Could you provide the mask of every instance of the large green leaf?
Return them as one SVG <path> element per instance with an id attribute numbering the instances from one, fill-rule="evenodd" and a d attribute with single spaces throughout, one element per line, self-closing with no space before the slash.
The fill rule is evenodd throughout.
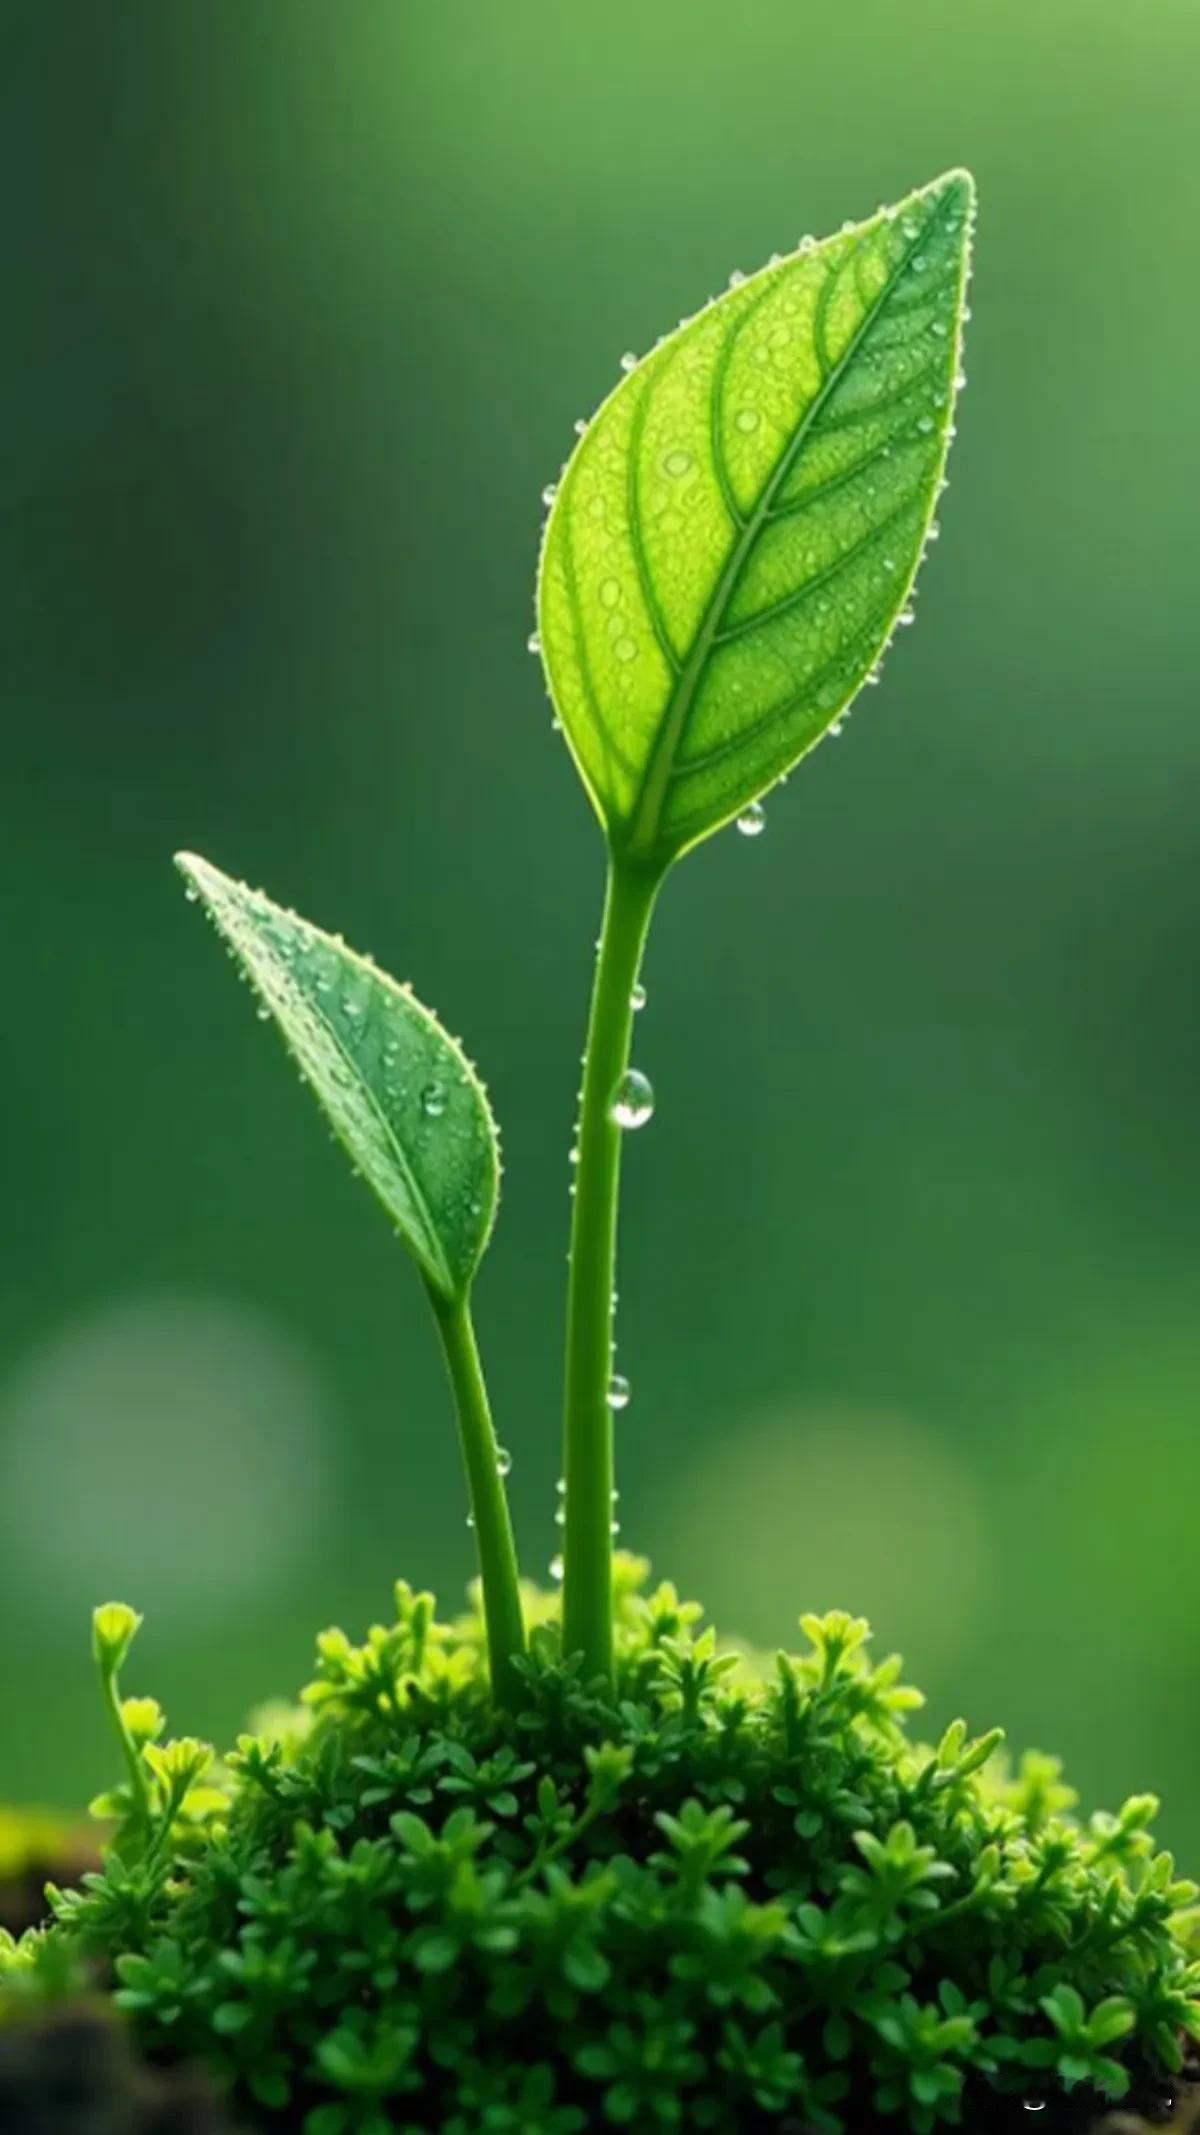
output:
<path id="1" fill-rule="evenodd" d="M 344 944 L 190 853 L 176 856 L 191 895 L 200 899 L 283 1035 L 354 1165 L 375 1192 L 430 1283 L 447 1300 L 465 1296 L 489 1237 L 498 1198 L 498 1139 L 484 1089 L 458 1045 L 410 992 Z"/>
<path id="2" fill-rule="evenodd" d="M 720 826 L 780 777 L 831 727 L 875 668 L 906 605 L 938 496 L 952 423 L 973 209 L 971 178 L 953 171 L 891 209 L 740 281 L 636 364 L 583 431 L 547 518 L 539 585 L 539 634 L 553 698 L 586 785 L 614 848 L 659 864 Z"/>

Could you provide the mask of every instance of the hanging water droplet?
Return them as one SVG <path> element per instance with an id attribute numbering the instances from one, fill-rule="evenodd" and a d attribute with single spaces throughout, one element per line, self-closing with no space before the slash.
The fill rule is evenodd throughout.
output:
<path id="1" fill-rule="evenodd" d="M 541 498 L 544 505 L 548 507 L 553 504 L 557 495 L 557 483 L 547 483 L 541 491 Z"/>
<path id="2" fill-rule="evenodd" d="M 506 1478 L 510 1475 L 513 1465 L 513 1457 L 510 1449 L 497 1444 L 495 1457 L 497 1474 L 502 1478 Z"/>
<path id="3" fill-rule="evenodd" d="M 565 1496 L 566 1490 L 566 1478 L 561 1476 L 557 1479 L 556 1488 L 557 1493 L 560 1497 Z"/>
<path id="4" fill-rule="evenodd" d="M 647 992 L 645 986 L 639 981 L 633 986 L 630 997 L 630 1008 L 635 1013 L 639 1013 L 644 1009 L 647 999 Z"/>
<path id="5" fill-rule="evenodd" d="M 736 288 L 742 285 L 746 281 L 746 276 L 743 270 L 735 269 L 731 271 L 728 280 L 728 286 L 731 288 Z"/>
<path id="6" fill-rule="evenodd" d="M 560 1583 L 563 1579 L 565 1570 L 564 1560 L 562 1554 L 557 1554 L 550 1560 L 549 1569 L 550 1576 L 553 1580 Z"/>
<path id="7" fill-rule="evenodd" d="M 609 1530 L 610 1536 L 615 1537 L 620 1534 L 620 1522 L 614 1519 L 610 1523 Z"/>
<path id="8" fill-rule="evenodd" d="M 912 608 L 910 607 L 901 611 L 896 619 L 899 626 L 906 627 L 911 626 L 915 620 L 915 614 Z"/>
<path id="9" fill-rule="evenodd" d="M 582 437 L 586 433 L 588 426 L 586 418 L 577 418 L 573 426 L 576 435 Z"/>
<path id="10" fill-rule="evenodd" d="M 529 634 L 526 642 L 529 653 L 533 655 L 540 655 L 541 647 L 541 642 L 539 634 L 536 631 Z"/>
<path id="11" fill-rule="evenodd" d="M 760 835 L 766 826 L 766 812 L 761 802 L 754 800 L 749 803 L 736 818 L 736 828 L 743 837 L 754 838 Z"/>
<path id="12" fill-rule="evenodd" d="M 627 351 L 620 357 L 620 368 L 626 373 L 630 372 L 635 368 L 639 360 L 635 352 Z"/>
<path id="13" fill-rule="evenodd" d="M 186 901 L 193 904 L 199 900 L 200 893 L 197 887 L 194 883 L 190 882 L 186 884 L 184 893 Z"/>
<path id="14" fill-rule="evenodd" d="M 476 1526 L 476 1521 L 473 1513 L 469 1512 L 466 1517 L 466 1524 L 469 1529 L 474 1530 Z"/>
<path id="15" fill-rule="evenodd" d="M 614 1372 L 609 1383 L 607 1395 L 608 1406 L 615 1411 L 621 1411 L 628 1406 L 631 1396 L 630 1382 L 622 1374 Z"/>
<path id="16" fill-rule="evenodd" d="M 442 1117 L 446 1109 L 446 1087 L 439 1081 L 433 1080 L 422 1089 L 420 1096 L 420 1108 L 426 1118 L 435 1119 Z"/>
<path id="17" fill-rule="evenodd" d="M 259 1021 L 264 1022 L 270 1020 L 271 1012 L 269 1008 L 264 1004 L 260 1004 L 256 1009 L 256 1016 Z"/>
<path id="18" fill-rule="evenodd" d="M 644 1074 L 631 1067 L 622 1077 L 614 1093 L 609 1115 L 620 1128 L 628 1130 L 640 1128 L 652 1117 L 655 1101 L 651 1084 Z"/>
<path id="19" fill-rule="evenodd" d="M 1047 2100 L 1039 2096 L 1031 2096 L 1022 2100 L 1022 2106 L 1024 2111 L 1032 2113 L 1041 2113 L 1047 2109 Z"/>

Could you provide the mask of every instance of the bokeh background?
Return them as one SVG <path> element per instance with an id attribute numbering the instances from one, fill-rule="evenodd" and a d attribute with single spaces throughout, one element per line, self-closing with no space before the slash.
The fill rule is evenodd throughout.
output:
<path id="1" fill-rule="evenodd" d="M 728 276 L 965 160 L 982 194 L 969 373 L 940 545 L 883 687 L 771 805 L 764 838 L 723 836 L 688 862 L 663 900 L 637 1044 L 659 1111 L 628 1151 L 619 1348 L 635 1397 L 619 1423 L 624 1537 L 751 1639 L 782 1642 L 808 1606 L 863 1609 L 929 1692 L 934 1727 L 958 1713 L 1064 1754 L 1089 1804 L 1149 1784 L 1189 1865 L 1199 1858 L 1200 1197 L 1195 536 L 1199 17 L 1193 0 L 862 0 L 836 9 L 787 0 L 374 0 L 46 3 L 7 27 L 2 533 L 4 1029 L 0 1071 L 0 1794 L 72 1804 L 112 1773 L 86 1646 L 91 1601 L 128 1597 L 149 1615 L 129 1686 L 158 1692 L 177 1727 L 228 1739 L 251 1702 L 303 1680 L 315 1627 L 381 1615 L 399 1571 L 455 1603 L 471 1567 L 450 1411 L 419 1285 L 172 876 L 172 848 L 193 845 L 410 975 L 483 1064 L 506 1135 L 506 1202 L 477 1300 L 526 1563 L 542 1571 L 552 1551 L 568 1140 L 601 879 L 601 844 L 526 651 L 542 488 L 618 365 Z"/>

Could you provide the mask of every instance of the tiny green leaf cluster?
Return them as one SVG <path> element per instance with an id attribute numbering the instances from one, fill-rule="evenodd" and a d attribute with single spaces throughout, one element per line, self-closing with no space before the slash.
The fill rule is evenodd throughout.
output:
<path id="1" fill-rule="evenodd" d="M 154 1700 L 118 1697 L 115 1674 L 137 1625 L 131 1611 L 98 1611 L 96 1649 L 106 1690 L 112 1687 L 126 1773 L 94 1807 L 118 1827 L 102 1871 L 53 1899 L 56 1924 L 0 1951 L 0 1976 L 16 1994 L 61 1993 L 73 1975 L 116 1978 L 116 1998 L 149 2050 L 204 2059 L 255 2125 L 304 2129 L 304 2135 L 573 2135 L 588 2128 L 806 2130 L 821 2135 L 993 2125 L 1004 2097 L 1026 2106 L 1065 2091 L 1089 2110 L 1181 2067 L 1183 2038 L 1199 2024 L 1200 1967 L 1189 1950 L 1196 1890 L 1153 1845 L 1151 1796 L 1083 1823 L 1054 1761 L 1032 1756 L 1012 1775 L 994 1733 L 971 1740 L 962 1721 L 923 1748 L 906 1731 L 921 1696 L 901 1683 L 898 1660 L 871 1662 L 865 1623 L 842 1614 L 803 1618 L 804 1651 L 768 1662 L 727 1649 L 668 1585 L 647 1592 L 645 1563 L 618 1558 L 615 1681 L 589 1680 L 561 1650 L 557 1601 L 526 1592 L 532 1635 L 511 1710 L 490 1698 L 480 1615 L 439 1623 L 431 1596 L 398 1586 L 395 1619 L 357 1645 L 335 1628 L 318 1639 L 316 1674 L 297 1707 L 268 1714 L 221 1764 L 204 1743 L 166 1740 Z"/>

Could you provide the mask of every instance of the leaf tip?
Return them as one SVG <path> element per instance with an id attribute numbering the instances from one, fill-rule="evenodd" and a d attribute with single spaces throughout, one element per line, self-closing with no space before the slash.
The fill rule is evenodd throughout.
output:
<path id="1" fill-rule="evenodd" d="M 973 174 L 966 166 L 956 166 L 942 173 L 921 190 L 926 198 L 933 204 L 958 209 L 968 223 L 974 217 L 977 200 L 977 189 Z"/>

